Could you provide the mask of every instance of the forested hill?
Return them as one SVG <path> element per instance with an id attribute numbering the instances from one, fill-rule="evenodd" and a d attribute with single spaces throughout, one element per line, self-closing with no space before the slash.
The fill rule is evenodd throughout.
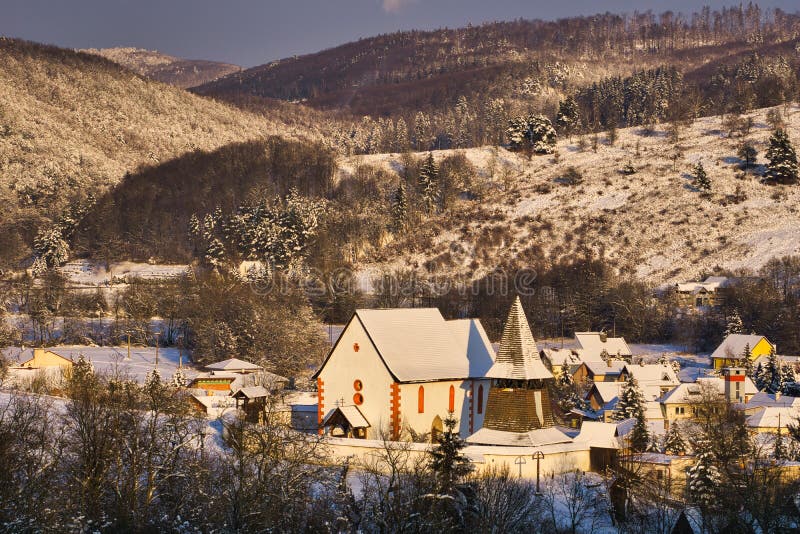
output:
<path id="1" fill-rule="evenodd" d="M 119 48 L 89 49 L 81 51 L 102 56 L 130 69 L 146 77 L 154 80 L 184 88 L 200 85 L 209 82 L 225 75 L 240 71 L 241 67 L 225 63 L 203 60 L 194 60 L 175 57 L 155 51 L 136 48 L 118 47 Z"/>
<path id="2" fill-rule="evenodd" d="M 553 110 L 560 97 L 604 78 L 631 75 L 635 70 L 670 64 L 695 82 L 694 71 L 708 78 L 726 65 L 754 52 L 770 56 L 784 54 L 787 62 L 797 57 L 795 45 L 800 25 L 798 15 L 764 10 L 752 4 L 718 11 L 706 9 L 688 16 L 669 12 L 658 15 L 649 12 L 626 15 L 606 14 L 547 22 L 521 20 L 433 31 L 408 31 L 367 38 L 313 54 L 281 60 L 242 71 L 193 89 L 197 92 L 235 101 L 244 97 L 266 97 L 302 101 L 321 109 L 346 109 L 358 116 L 408 116 L 420 110 L 429 113 L 452 108 L 461 96 L 477 108 L 495 98 L 505 99 L 507 105 L 546 111 Z M 708 79 L 698 86 L 703 91 Z"/>
<path id="3" fill-rule="evenodd" d="M 20 261 L 29 256 L 33 236 L 50 221 L 61 216 L 68 207 L 85 203 L 89 195 L 97 196 L 143 165 L 153 165 L 198 149 L 212 149 L 234 142 L 260 138 L 273 134 L 316 137 L 309 129 L 241 111 L 228 105 L 197 96 L 180 89 L 149 80 L 102 57 L 3 37 L 0 41 L 0 210 L 0 266 L 18 266 Z"/>

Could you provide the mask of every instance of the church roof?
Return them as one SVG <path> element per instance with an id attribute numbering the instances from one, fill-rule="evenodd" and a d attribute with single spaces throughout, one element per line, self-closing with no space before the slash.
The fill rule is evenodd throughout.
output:
<path id="1" fill-rule="evenodd" d="M 498 378 L 523 380 L 546 379 L 553 378 L 553 376 L 540 359 L 536 343 L 532 334 L 519 297 L 517 297 L 511 307 L 504 329 L 500 344 L 500 348 L 494 363 L 486 375 L 490 378 Z"/>
<path id="2" fill-rule="evenodd" d="M 494 361 L 494 352 L 479 319 L 467 319 L 446 321 L 437 308 L 412 308 L 408 309 L 358 309 L 352 321 L 360 321 L 378 353 L 389 371 L 398 382 L 414 382 L 474 378 L 484 377 Z"/>

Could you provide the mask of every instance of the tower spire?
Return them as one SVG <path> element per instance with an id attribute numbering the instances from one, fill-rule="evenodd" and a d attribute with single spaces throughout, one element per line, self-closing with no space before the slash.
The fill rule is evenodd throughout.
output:
<path id="1" fill-rule="evenodd" d="M 518 295 L 512 305 L 506 321 L 498 353 L 495 362 L 488 372 L 486 376 L 490 378 L 522 380 L 533 380 L 552 379 L 553 375 L 545 366 L 539 356 L 537 345 L 533 336 L 520 300 Z"/>

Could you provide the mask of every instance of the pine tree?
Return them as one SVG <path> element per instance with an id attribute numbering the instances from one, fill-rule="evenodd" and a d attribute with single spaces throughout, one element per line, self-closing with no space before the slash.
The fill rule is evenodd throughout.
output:
<path id="1" fill-rule="evenodd" d="M 451 493 L 456 483 L 471 472 L 473 468 L 469 460 L 463 455 L 462 450 L 466 445 L 456 429 L 457 421 L 451 411 L 444 421 L 444 431 L 440 436 L 439 444 L 430 451 L 431 457 L 430 464 L 439 484 L 439 490 L 443 493 Z"/>
<path id="2" fill-rule="evenodd" d="M 665 441 L 665 451 L 669 454 L 684 454 L 686 451 L 686 444 L 682 436 L 682 433 L 678 423 L 674 422 L 670 427 L 667 433 Z"/>
<path id="3" fill-rule="evenodd" d="M 777 434 L 775 438 L 774 449 L 774 456 L 776 460 L 782 460 L 787 458 L 788 452 L 784 443 L 782 433 L 779 427 Z"/>
<path id="4" fill-rule="evenodd" d="M 774 350 L 771 350 L 766 364 L 763 369 L 762 382 L 765 390 L 769 393 L 775 393 L 782 390 L 782 386 L 781 365 Z"/>
<path id="5" fill-rule="evenodd" d="M 631 449 L 636 452 L 644 452 L 648 447 L 650 443 L 650 437 L 648 432 L 644 415 L 643 411 L 636 415 L 636 421 L 630 434 L 629 441 Z"/>
<path id="6" fill-rule="evenodd" d="M 69 246 L 63 236 L 61 230 L 56 224 L 46 229 L 41 230 L 35 235 L 33 248 L 37 257 L 42 259 L 48 268 L 58 267 L 67 262 L 69 255 Z"/>
<path id="7" fill-rule="evenodd" d="M 702 164 L 702 162 L 698 162 L 694 168 L 695 179 L 695 183 L 698 189 L 702 191 L 710 191 L 711 187 L 711 183 L 708 177 Z"/>
<path id="8" fill-rule="evenodd" d="M 188 384 L 188 380 L 182 368 L 177 368 L 174 373 L 172 377 L 171 382 L 172 386 L 176 388 L 185 388 Z"/>
<path id="9" fill-rule="evenodd" d="M 689 493 L 692 500 L 703 508 L 709 508 L 716 502 L 715 497 L 715 489 L 720 482 L 720 474 L 714 464 L 710 449 L 710 445 L 706 442 L 699 442 L 695 448 L 697 455 L 697 463 L 689 469 L 687 474 Z"/>
<path id="10" fill-rule="evenodd" d="M 397 232 L 403 231 L 406 227 L 408 215 L 408 202 L 405 184 L 402 180 L 394 194 L 392 206 L 392 217 L 395 230 Z"/>
<path id="11" fill-rule="evenodd" d="M 737 154 L 739 158 L 744 161 L 744 166 L 743 166 L 745 170 L 752 166 L 756 160 L 758 152 L 750 141 L 745 141 L 740 147 Z"/>
<path id="12" fill-rule="evenodd" d="M 612 419 L 619 421 L 631 418 L 637 418 L 644 415 L 644 397 L 634 376 L 630 374 L 621 392 L 613 414 Z"/>
<path id="13" fill-rule="evenodd" d="M 403 152 L 407 150 L 409 146 L 408 127 L 402 116 L 397 121 L 395 128 L 394 147 L 394 152 Z"/>
<path id="14" fill-rule="evenodd" d="M 557 138 L 557 135 L 549 119 L 541 115 L 531 115 L 527 117 L 516 117 L 510 121 L 507 131 L 507 135 L 511 150 L 523 150 L 528 149 L 537 154 L 549 154 L 553 153 Z"/>
<path id="15" fill-rule="evenodd" d="M 754 373 L 753 380 L 758 390 L 760 391 L 765 389 L 766 385 L 765 369 L 761 362 L 759 362 L 755 369 Z"/>
<path id="16" fill-rule="evenodd" d="M 781 128 L 777 128 L 770 138 L 769 142 L 770 146 L 765 154 L 770 163 L 767 165 L 769 178 L 779 183 L 789 184 L 797 182 L 798 176 L 798 162 L 796 153 L 790 141 L 786 132 Z"/>
<path id="17" fill-rule="evenodd" d="M 556 117 L 556 125 L 569 136 L 578 125 L 579 117 L 578 107 L 574 97 L 570 95 L 564 100 L 559 103 L 559 108 Z"/>
<path id="18" fill-rule="evenodd" d="M 420 111 L 416 114 L 413 127 L 414 131 L 414 142 L 417 150 L 426 150 L 430 148 L 431 142 L 431 123 L 427 115 Z"/>
<path id="19" fill-rule="evenodd" d="M 726 327 L 722 337 L 726 337 L 725 338 L 732 334 L 741 334 L 743 331 L 743 323 L 741 317 L 738 312 L 735 308 L 732 313 L 726 317 Z"/>
<path id="20" fill-rule="evenodd" d="M 430 214 L 434 212 L 438 204 L 440 195 L 438 169 L 434 160 L 432 153 L 429 153 L 424 164 L 420 170 L 419 177 L 419 187 L 420 195 L 423 201 L 426 212 Z"/>
<path id="21" fill-rule="evenodd" d="M 780 391 L 785 394 L 787 394 L 793 390 L 795 385 L 796 380 L 794 370 L 790 364 L 782 363 L 780 367 L 780 373 L 781 377 L 780 382 Z"/>

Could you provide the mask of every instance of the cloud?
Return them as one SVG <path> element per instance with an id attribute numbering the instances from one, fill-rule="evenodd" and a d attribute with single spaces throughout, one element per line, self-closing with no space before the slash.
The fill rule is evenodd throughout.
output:
<path id="1" fill-rule="evenodd" d="M 412 4 L 417 0 L 383 0 L 382 6 L 385 11 L 389 13 L 396 13 L 403 9 L 406 6 Z"/>

